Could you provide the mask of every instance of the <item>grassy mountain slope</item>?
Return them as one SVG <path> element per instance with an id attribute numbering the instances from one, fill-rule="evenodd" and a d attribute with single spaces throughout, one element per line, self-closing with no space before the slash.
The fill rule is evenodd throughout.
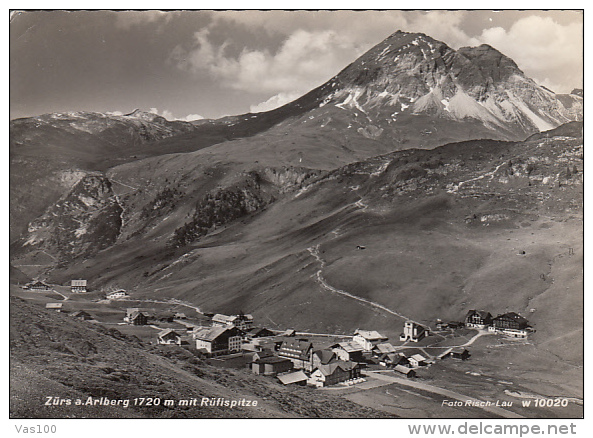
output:
<path id="1" fill-rule="evenodd" d="M 330 172 L 313 173 L 299 184 L 291 184 L 302 171 L 293 169 L 292 179 L 276 177 L 276 184 L 261 181 L 260 192 L 270 197 L 265 205 L 230 222 L 214 225 L 203 235 L 179 247 L 171 245 L 174 232 L 212 208 L 201 201 L 218 183 L 202 187 L 197 165 L 188 160 L 173 178 L 185 182 L 169 207 L 152 219 L 140 219 L 143 206 L 153 205 L 150 186 L 160 187 L 166 176 L 167 162 L 159 161 L 149 179 L 146 167 L 115 169 L 111 177 L 144 189 L 121 197 L 124 208 L 124 230 L 115 245 L 73 265 L 52 272 L 53 280 L 62 283 L 79 276 L 88 278 L 96 288 L 116 283 L 146 297 L 176 297 L 191 301 L 205 310 L 229 312 L 248 311 L 269 325 L 345 333 L 369 324 L 398 336 L 404 316 L 428 323 L 436 318 L 459 319 L 471 308 L 487 308 L 500 313 L 510 309 L 524 313 L 539 326 L 552 317 L 533 303 L 545 298 L 547 313 L 564 299 L 549 291 L 558 286 L 553 278 L 566 270 L 574 276 L 566 293 L 577 302 L 581 296 L 582 276 L 578 276 L 580 242 L 582 238 L 582 141 L 580 124 L 559 131 L 521 143 L 478 141 L 453 144 L 430 151 L 410 150 L 377 157 Z M 208 167 L 209 178 L 226 187 L 232 180 L 241 194 L 249 188 L 242 173 L 234 173 L 226 166 Z M 574 348 L 560 343 L 545 344 L 560 355 Z M 391 313 L 338 291 L 382 305 L 396 313 Z M 570 250 L 574 252 L 561 272 L 556 270 Z M 211 212 L 229 205 L 220 199 Z M 561 326 L 573 324 L 574 318 L 560 321 Z"/>
<path id="2" fill-rule="evenodd" d="M 304 388 L 286 388 L 272 380 L 252 375 L 249 371 L 214 368 L 201 361 L 182 348 L 161 348 L 145 345 L 134 337 L 127 337 L 115 330 L 46 310 L 17 298 L 11 298 L 10 306 L 11 388 L 10 418 L 244 418 L 257 417 L 262 418 L 305 417 L 342 418 L 363 416 L 380 417 L 385 415 L 371 409 L 363 408 L 343 399 Z M 111 400 L 132 400 L 137 397 L 152 397 L 175 400 L 209 397 L 237 400 L 244 398 L 258 401 L 258 407 L 239 407 L 231 409 L 217 406 L 209 407 L 119 406 L 45 406 L 46 396 L 59 397 L 72 400 L 105 397 Z"/>

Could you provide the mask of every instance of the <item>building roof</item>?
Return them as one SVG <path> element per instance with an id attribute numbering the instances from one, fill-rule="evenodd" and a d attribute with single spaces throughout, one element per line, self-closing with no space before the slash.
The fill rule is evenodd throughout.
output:
<path id="1" fill-rule="evenodd" d="M 462 347 L 456 347 L 451 350 L 451 353 L 459 354 L 463 354 L 464 353 L 469 351 L 466 348 Z"/>
<path id="2" fill-rule="evenodd" d="M 492 317 L 492 316 L 489 312 L 482 310 L 469 310 L 467 314 L 466 315 L 466 319 L 470 316 L 476 314 L 481 318 L 483 319 L 487 319 Z"/>
<path id="3" fill-rule="evenodd" d="M 46 306 L 44 306 L 48 309 L 58 309 L 62 308 L 63 304 L 64 303 L 46 303 Z"/>
<path id="4" fill-rule="evenodd" d="M 42 281 L 38 280 L 27 284 L 26 286 L 32 287 L 37 286 L 41 286 L 49 288 L 51 287 L 46 283 Z"/>
<path id="5" fill-rule="evenodd" d="M 381 354 L 385 354 L 394 353 L 396 350 L 394 346 L 392 344 L 388 343 L 380 343 L 375 346 L 374 349 L 377 349 Z"/>
<path id="6" fill-rule="evenodd" d="M 407 374 L 413 371 L 411 368 L 406 367 L 402 365 L 396 365 L 394 368 L 394 370 L 404 374 Z"/>
<path id="7" fill-rule="evenodd" d="M 493 320 L 508 319 L 516 321 L 517 323 L 522 325 L 526 325 L 529 323 L 528 320 L 515 312 L 510 312 L 496 316 Z"/>
<path id="8" fill-rule="evenodd" d="M 272 364 L 289 362 L 292 363 L 289 359 L 281 357 L 270 355 L 272 356 L 266 356 L 258 359 L 254 361 L 254 363 L 261 364 Z"/>
<path id="9" fill-rule="evenodd" d="M 118 291 L 113 291 L 108 293 L 106 296 L 121 295 L 127 295 L 127 292 L 124 290 L 116 290 Z"/>
<path id="10" fill-rule="evenodd" d="M 255 351 L 247 353 L 247 355 L 251 360 L 252 362 L 256 360 L 268 357 L 274 356 L 273 352 L 271 350 L 267 349 L 263 349 L 262 351 Z"/>
<path id="11" fill-rule="evenodd" d="M 245 330 L 245 331 L 249 336 L 254 337 L 268 337 L 275 336 L 275 334 L 270 330 L 264 327 L 254 327 L 250 328 Z"/>
<path id="12" fill-rule="evenodd" d="M 149 317 L 143 312 L 142 312 L 135 310 L 137 311 L 133 311 L 129 316 L 130 321 L 131 320 L 135 320 L 137 318 L 141 316 L 144 316 L 145 318 Z"/>
<path id="13" fill-rule="evenodd" d="M 214 322 L 219 322 L 227 324 L 233 324 L 237 322 L 237 321 L 246 320 L 253 320 L 253 316 L 251 314 L 233 315 L 215 314 L 212 318 L 213 323 Z"/>
<path id="14" fill-rule="evenodd" d="M 305 381 L 308 379 L 304 372 L 301 370 L 298 371 L 286 374 L 278 375 L 277 377 L 280 381 L 282 383 L 285 385 L 300 382 Z"/>
<path id="15" fill-rule="evenodd" d="M 318 366 L 317 368 L 323 375 L 328 376 L 332 375 L 339 368 L 345 371 L 349 371 L 355 368 L 358 364 L 354 362 L 350 361 L 344 361 L 338 360 L 327 364 Z"/>
<path id="16" fill-rule="evenodd" d="M 87 284 L 87 280 L 79 279 L 75 280 L 71 280 L 71 286 L 86 286 Z"/>
<path id="17" fill-rule="evenodd" d="M 360 330 L 356 330 L 355 335 L 358 335 L 362 337 L 368 341 L 374 341 L 387 340 L 388 338 L 376 331 Z"/>
<path id="18" fill-rule="evenodd" d="M 193 332 L 193 338 L 208 341 L 213 341 L 228 329 L 225 327 L 196 327 Z"/>
<path id="19" fill-rule="evenodd" d="M 87 312 L 84 310 L 79 310 L 71 314 L 72 316 L 76 317 L 83 316 L 87 316 L 91 317 L 91 315 Z"/>
<path id="20" fill-rule="evenodd" d="M 291 339 L 282 341 L 281 350 L 297 350 L 303 353 L 307 353 L 311 349 L 313 345 L 310 341 L 302 339 Z"/>
<path id="21" fill-rule="evenodd" d="M 169 328 L 163 330 L 158 333 L 158 337 L 161 338 L 171 334 L 171 335 L 180 336 L 174 329 Z"/>
<path id="22" fill-rule="evenodd" d="M 413 359 L 417 361 L 418 362 L 426 361 L 428 359 L 426 358 L 420 354 L 414 354 L 408 359 Z"/>
<path id="23" fill-rule="evenodd" d="M 387 358 L 392 362 L 398 362 L 405 358 L 406 357 L 402 354 L 400 353 L 390 353 L 383 355 L 382 358 Z"/>
<path id="24" fill-rule="evenodd" d="M 322 364 L 327 364 L 331 362 L 333 361 L 331 360 L 336 360 L 336 356 L 334 352 L 330 350 L 326 349 L 322 349 L 320 350 L 314 351 L 313 354 L 318 357 L 318 358 Z"/>
<path id="25" fill-rule="evenodd" d="M 235 322 L 236 316 L 229 316 L 222 314 L 215 314 L 212 318 L 213 323 L 214 322 L 222 322 L 226 324 L 232 324 Z"/>
<path id="26" fill-rule="evenodd" d="M 220 336 L 225 332 L 233 329 L 240 333 L 242 333 L 240 330 L 234 327 L 196 327 L 193 333 L 193 338 L 206 341 L 213 341 Z"/>
<path id="27" fill-rule="evenodd" d="M 358 352 L 362 352 L 363 348 L 358 343 L 352 342 L 341 342 L 331 346 L 333 347 L 330 348 L 339 348 L 349 353 Z"/>

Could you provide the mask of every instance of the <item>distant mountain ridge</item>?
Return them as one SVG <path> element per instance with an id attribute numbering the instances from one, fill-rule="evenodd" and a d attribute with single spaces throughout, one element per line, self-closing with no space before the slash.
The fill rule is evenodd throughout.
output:
<path id="1" fill-rule="evenodd" d="M 134 172 L 152 172 L 166 154 L 171 154 L 166 166 L 181 168 L 187 163 L 217 163 L 234 162 L 240 170 L 248 172 L 258 165 L 271 169 L 294 168 L 329 170 L 392 151 L 413 148 L 428 149 L 452 142 L 477 139 L 522 140 L 528 136 L 572 120 L 581 120 L 583 103 L 578 91 L 569 95 L 556 95 L 525 76 L 514 61 L 487 45 L 456 50 L 423 34 L 397 31 L 374 47 L 327 82 L 298 99 L 272 111 L 195 122 L 169 121 L 158 115 L 137 110 L 125 115 L 88 112 L 66 112 L 14 120 L 10 124 L 11 186 L 11 241 L 17 239 L 34 219 L 39 217 L 86 175 L 133 163 Z"/>

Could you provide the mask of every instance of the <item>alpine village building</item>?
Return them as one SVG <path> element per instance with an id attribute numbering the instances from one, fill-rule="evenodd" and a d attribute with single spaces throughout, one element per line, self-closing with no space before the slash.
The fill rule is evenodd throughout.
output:
<path id="1" fill-rule="evenodd" d="M 87 292 L 87 280 L 81 279 L 77 279 L 75 280 L 71 280 L 71 292 L 76 293 L 83 293 Z"/>
<path id="2" fill-rule="evenodd" d="M 192 336 L 196 343 L 196 348 L 200 351 L 209 355 L 222 355 L 241 351 L 244 336 L 244 332 L 235 326 L 218 326 L 216 327 L 196 327 L 193 332 Z"/>
<path id="3" fill-rule="evenodd" d="M 469 310 L 465 318 L 465 323 L 466 327 L 470 327 L 482 329 L 490 325 L 492 321 L 492 316 L 490 313 L 483 310 Z"/>
<path id="4" fill-rule="evenodd" d="M 304 369 L 307 371 L 312 371 L 313 351 L 313 344 L 307 340 L 303 339 L 291 339 L 283 342 L 278 352 L 278 356 L 291 360 L 295 369 Z"/>
<path id="5" fill-rule="evenodd" d="M 521 338 L 526 338 L 529 333 L 533 331 L 529 324 L 528 320 L 515 312 L 510 312 L 498 316 L 492 319 L 492 324 L 489 328 L 490 331 L 501 333 L 510 337 Z"/>

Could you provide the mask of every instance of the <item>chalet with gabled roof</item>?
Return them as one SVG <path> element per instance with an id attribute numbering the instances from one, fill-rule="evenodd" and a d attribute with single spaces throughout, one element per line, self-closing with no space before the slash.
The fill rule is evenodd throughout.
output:
<path id="1" fill-rule="evenodd" d="M 264 327 L 251 327 L 251 328 L 244 330 L 248 339 L 252 339 L 270 337 L 275 336 L 275 333 L 271 331 Z"/>
<path id="2" fill-rule="evenodd" d="M 243 331 L 253 327 L 254 320 L 252 314 L 243 314 L 242 312 L 237 315 L 232 315 L 230 316 L 222 314 L 215 314 L 212 318 L 212 327 L 219 327 L 234 326 Z"/>
<path id="3" fill-rule="evenodd" d="M 305 339 L 290 339 L 282 342 L 277 354 L 280 356 L 288 359 L 292 361 L 295 369 L 304 369 L 311 372 L 313 357 L 313 344 Z"/>
<path id="4" fill-rule="evenodd" d="M 25 289 L 31 290 L 34 291 L 47 291 L 52 290 L 52 287 L 42 281 L 34 281 L 36 282 L 29 283 L 25 285 Z"/>
<path id="5" fill-rule="evenodd" d="M 336 361 L 325 365 L 321 365 L 312 372 L 308 380 L 308 383 L 317 387 L 322 387 L 334 385 L 338 383 L 357 378 L 360 376 L 358 364 L 354 362 Z"/>
<path id="6" fill-rule="evenodd" d="M 388 343 L 380 343 L 373 347 L 372 352 L 376 357 L 379 357 L 385 354 L 393 353 L 397 352 L 395 348 L 392 344 Z"/>
<path id="7" fill-rule="evenodd" d="M 427 358 L 420 354 L 414 354 L 408 358 L 409 363 L 412 367 L 417 368 L 415 367 L 423 366 L 427 365 Z"/>
<path id="8" fill-rule="evenodd" d="M 148 323 L 148 315 L 143 312 L 139 311 L 133 311 L 128 318 L 128 324 L 133 325 L 147 325 Z"/>
<path id="9" fill-rule="evenodd" d="M 491 324 L 492 320 L 492 316 L 490 313 L 483 310 L 469 310 L 465 318 L 465 325 L 468 327 L 478 328 L 481 329 L 485 328 Z"/>
<path id="10" fill-rule="evenodd" d="M 89 313 L 83 310 L 79 310 L 71 314 L 72 317 L 82 320 L 92 320 L 93 318 Z"/>
<path id="11" fill-rule="evenodd" d="M 196 343 L 197 350 L 203 349 L 208 355 L 216 355 L 227 354 L 240 351 L 244 337 L 244 332 L 236 327 L 232 326 L 228 327 L 196 327 L 192 335 Z"/>
<path id="12" fill-rule="evenodd" d="M 174 330 L 170 328 L 169 329 L 165 329 L 159 332 L 157 336 L 157 340 L 158 344 L 163 345 L 181 345 L 181 335 Z"/>
<path id="13" fill-rule="evenodd" d="M 322 365 L 326 365 L 330 363 L 338 361 L 337 355 L 333 351 L 329 349 L 321 349 L 313 352 L 312 361 L 312 368 L 314 369 Z"/>
<path id="14" fill-rule="evenodd" d="M 129 296 L 125 290 L 121 289 L 108 293 L 106 296 L 107 299 L 111 300 L 115 300 L 127 297 Z"/>
<path id="15" fill-rule="evenodd" d="M 397 365 L 405 365 L 409 364 L 409 362 L 407 358 L 401 353 L 389 353 L 381 356 L 380 359 L 383 362 L 387 365 L 393 367 Z"/>
<path id="16" fill-rule="evenodd" d="M 376 331 L 361 330 L 359 329 L 354 333 L 353 340 L 355 342 L 362 346 L 363 350 L 370 352 L 377 344 L 382 343 L 388 340 L 388 337 L 385 336 Z"/>
<path id="17" fill-rule="evenodd" d="M 492 323 L 491 330 L 501 333 L 510 337 L 519 338 L 526 338 L 531 331 L 533 331 L 529 324 L 529 320 L 514 312 L 508 312 L 492 319 Z"/>
<path id="18" fill-rule="evenodd" d="M 394 367 L 394 371 L 398 372 L 405 375 L 406 377 L 411 378 L 415 377 L 416 375 L 416 371 L 408 367 L 401 365 L 397 365 Z"/>
<path id="19" fill-rule="evenodd" d="M 358 343 L 351 341 L 347 342 L 342 342 L 335 344 L 330 347 L 332 350 L 340 360 L 346 361 L 363 362 L 363 347 Z"/>

